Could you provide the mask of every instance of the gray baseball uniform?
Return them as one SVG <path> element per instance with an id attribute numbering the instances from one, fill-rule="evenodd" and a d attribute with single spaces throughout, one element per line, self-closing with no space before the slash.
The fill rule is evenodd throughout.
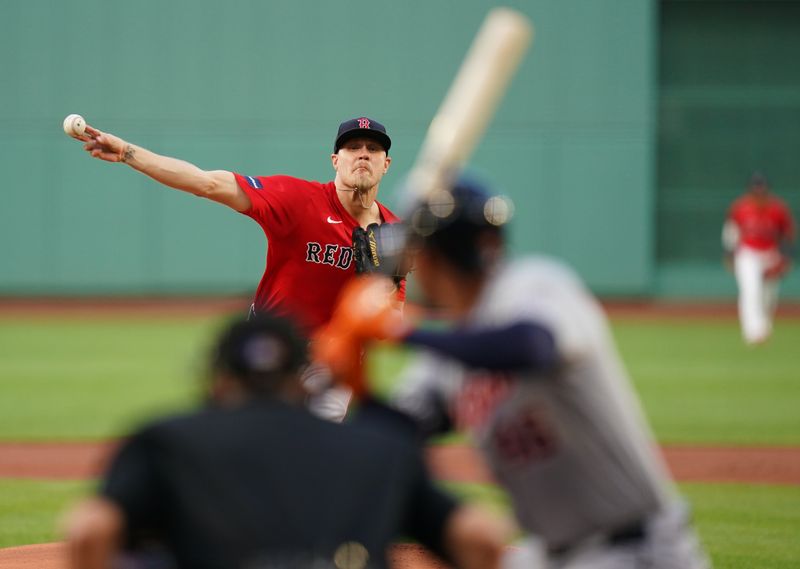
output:
<path id="1" fill-rule="evenodd" d="M 465 323 L 466 327 L 487 328 L 508 326 L 518 322 L 534 322 L 549 330 L 555 339 L 559 362 L 554 371 L 543 374 L 531 372 L 491 372 L 467 367 L 429 351 L 422 354 L 408 372 L 393 402 L 424 423 L 433 420 L 442 400 L 456 427 L 470 431 L 498 482 L 509 492 L 519 524 L 542 543 L 544 553 L 540 563 L 546 567 L 604 567 L 701 568 L 707 563 L 688 524 L 686 511 L 655 448 L 649 429 L 614 344 L 602 309 L 571 269 L 541 256 L 505 265 L 495 273 Z M 531 566 L 530 557 L 519 556 L 510 566 Z"/>

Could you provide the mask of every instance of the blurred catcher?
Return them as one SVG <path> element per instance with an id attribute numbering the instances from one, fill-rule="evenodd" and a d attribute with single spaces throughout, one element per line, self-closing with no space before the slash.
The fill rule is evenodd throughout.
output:
<path id="1" fill-rule="evenodd" d="M 504 260 L 504 228 L 511 208 L 476 182 L 461 179 L 450 192 L 439 192 L 416 206 L 407 218 L 416 279 L 429 300 L 452 317 L 452 328 L 426 331 L 401 320 L 385 300 L 387 284 L 378 277 L 349 284 L 329 325 L 320 332 L 317 355 L 361 396 L 369 392 L 357 355 L 360 346 L 378 338 L 419 348 L 420 353 L 392 398 L 392 404 L 415 417 L 423 434 L 430 435 L 453 427 L 470 431 L 499 484 L 509 493 L 518 523 L 528 537 L 521 548 L 506 555 L 505 568 L 590 569 L 604 568 L 703 569 L 709 564 L 691 527 L 688 508 L 678 494 L 663 463 L 614 343 L 601 308 L 572 270 L 554 260 L 537 256 L 511 262 Z"/>
<path id="2" fill-rule="evenodd" d="M 748 191 L 734 202 L 729 209 L 722 233 L 722 240 L 726 255 L 726 264 L 733 268 L 739 292 L 738 309 L 742 334 L 745 342 L 752 345 L 762 343 L 771 336 L 773 320 L 778 301 L 779 282 L 788 272 L 791 266 L 791 249 L 795 236 L 795 227 L 791 212 L 784 202 L 770 192 L 768 179 L 762 174 L 754 172 L 748 183 Z"/>
<path id="3" fill-rule="evenodd" d="M 492 569 L 497 567 L 506 533 L 504 527 L 472 506 L 462 506 L 433 486 L 407 417 L 376 403 L 362 405 L 351 424 L 341 425 L 314 417 L 304 407 L 300 371 L 306 359 L 306 343 L 287 320 L 266 314 L 252 321 L 237 320 L 224 330 L 212 353 L 207 408 L 153 422 L 122 443 L 105 476 L 97 496 L 78 505 L 66 523 L 71 569 L 169 569 L 352 569 L 385 568 L 388 544 L 401 536 L 413 537 L 457 567 L 468 569 Z"/>

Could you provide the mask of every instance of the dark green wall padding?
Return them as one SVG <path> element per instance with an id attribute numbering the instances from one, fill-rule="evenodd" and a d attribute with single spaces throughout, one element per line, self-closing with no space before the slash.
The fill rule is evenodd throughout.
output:
<path id="1" fill-rule="evenodd" d="M 386 124 L 393 139 L 393 166 L 380 190 L 389 206 L 399 205 L 398 188 L 480 22 L 493 3 L 476 0 L 306 2 L 239 0 L 223 2 L 142 0 L 134 4 L 101 1 L 11 0 L 0 3 L 0 165 L 4 174 L 0 215 L 0 295 L 250 294 L 263 271 L 265 244 L 260 228 L 249 219 L 215 204 L 165 188 L 126 167 L 91 160 L 60 130 L 67 113 L 82 113 L 92 124 L 156 151 L 188 160 L 206 169 L 227 169 L 254 175 L 281 173 L 325 181 L 332 177 L 329 155 L 338 122 L 364 113 Z M 734 128 L 723 113 L 737 115 L 748 96 L 735 62 L 750 53 L 740 37 L 742 21 L 757 2 L 657 2 L 653 0 L 530 0 L 508 2 L 534 19 L 536 39 L 471 165 L 516 202 L 516 217 L 511 233 L 513 254 L 540 252 L 561 256 L 578 269 L 597 293 L 617 296 L 731 295 L 734 283 L 718 264 L 718 229 L 725 203 L 750 166 L 742 156 L 775 156 L 772 152 L 752 150 L 752 124 L 763 130 L 775 149 L 796 145 L 798 133 L 787 124 L 798 117 L 796 66 L 781 73 L 797 54 L 797 38 L 787 17 L 779 48 L 752 56 L 756 74 L 760 57 L 782 56 L 757 78 L 773 81 L 750 103 L 755 109 L 769 103 L 763 123 L 750 115 Z M 788 194 L 800 185 L 796 163 L 779 158 L 762 165 Z M 734 44 L 739 50 L 717 82 L 706 85 L 703 60 L 716 69 L 715 56 Z M 718 28 L 714 4 L 735 7 L 725 27 Z M 744 31 L 755 36 L 764 31 L 755 23 Z M 704 159 L 697 149 L 726 158 Z M 697 269 L 715 276 L 697 278 Z M 786 291 L 800 290 L 792 280 Z"/>
<path id="2" fill-rule="evenodd" d="M 689 295 L 711 295 L 735 290 L 733 280 L 721 267 L 720 232 L 728 206 L 742 192 L 752 171 L 764 170 L 772 181 L 774 191 L 788 202 L 797 218 L 800 213 L 800 64 L 800 1 L 680 1 L 670 0 L 662 3 L 659 46 L 659 116 L 656 214 L 658 283 L 656 292 Z M 795 295 L 800 291 L 800 275 L 793 274 L 784 286 L 785 292 Z"/>

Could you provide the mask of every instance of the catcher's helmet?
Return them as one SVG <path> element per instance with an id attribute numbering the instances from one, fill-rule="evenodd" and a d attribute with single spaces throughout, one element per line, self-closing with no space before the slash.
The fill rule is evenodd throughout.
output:
<path id="1" fill-rule="evenodd" d="M 491 195 L 484 185 L 473 179 L 461 177 L 450 190 L 438 190 L 417 204 L 408 217 L 412 244 L 422 248 L 429 248 L 438 252 L 457 268 L 467 273 L 480 272 L 484 267 L 484 260 L 480 250 L 479 236 L 489 233 L 502 237 L 503 226 L 509 221 L 512 213 L 512 204 L 507 198 Z"/>

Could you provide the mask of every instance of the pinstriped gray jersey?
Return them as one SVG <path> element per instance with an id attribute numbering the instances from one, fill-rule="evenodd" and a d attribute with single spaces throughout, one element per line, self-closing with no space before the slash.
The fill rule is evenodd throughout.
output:
<path id="1" fill-rule="evenodd" d="M 507 264 L 494 274 L 467 322 L 477 327 L 502 326 L 529 320 L 548 328 L 555 338 L 561 365 L 548 375 L 528 373 L 492 373 L 462 367 L 459 363 L 425 351 L 408 370 L 393 403 L 424 422 L 433 420 L 433 393 L 444 400 L 456 427 L 470 431 L 494 475 L 510 495 L 520 525 L 555 548 L 599 532 L 608 532 L 644 518 L 670 501 L 673 488 L 616 349 L 602 309 L 571 270 L 557 262 L 540 256 Z"/>

